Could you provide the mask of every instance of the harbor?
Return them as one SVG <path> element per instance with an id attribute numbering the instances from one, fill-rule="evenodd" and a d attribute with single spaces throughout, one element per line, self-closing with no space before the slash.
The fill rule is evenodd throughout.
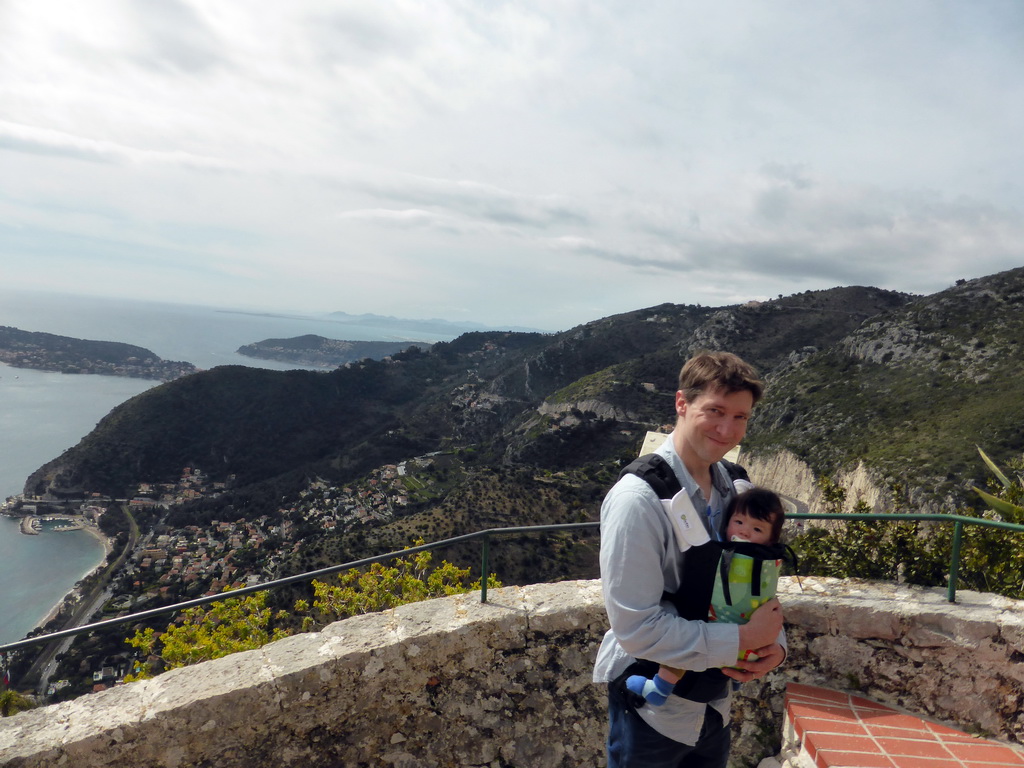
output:
<path id="1" fill-rule="evenodd" d="M 40 516 L 28 514 L 21 517 L 20 530 L 22 534 L 37 535 L 42 531 L 44 522 L 56 522 L 60 524 L 47 527 L 49 531 L 59 532 L 63 531 L 82 530 L 87 528 L 86 522 L 81 518 L 63 515 L 46 515 Z"/>

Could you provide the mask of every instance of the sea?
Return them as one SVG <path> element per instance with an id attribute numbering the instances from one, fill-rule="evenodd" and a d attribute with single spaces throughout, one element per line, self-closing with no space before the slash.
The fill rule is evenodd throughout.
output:
<path id="1" fill-rule="evenodd" d="M 456 333 L 428 336 L 415 327 L 404 329 L 347 322 L 329 314 L 279 313 L 45 293 L 0 290 L 0 325 L 84 339 L 124 342 L 145 347 L 163 359 L 190 362 L 203 370 L 226 364 L 284 370 L 299 366 L 241 356 L 235 351 L 241 346 L 265 339 L 315 334 L 335 339 L 377 341 L 389 340 L 434 341 L 450 340 Z M 21 492 L 30 473 L 79 442 L 112 408 L 160 383 L 156 381 L 97 375 L 72 375 L 17 368 L 0 364 L 0 501 Z M 22 535 L 17 520 L 0 516 L 0 644 L 17 641 L 38 625 L 78 582 L 105 559 L 101 541 L 85 531 L 43 531 L 38 535 Z"/>

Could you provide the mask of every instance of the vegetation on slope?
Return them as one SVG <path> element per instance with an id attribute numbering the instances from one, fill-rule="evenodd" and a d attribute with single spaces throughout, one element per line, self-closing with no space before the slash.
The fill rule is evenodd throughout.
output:
<path id="1" fill-rule="evenodd" d="M 921 521 L 863 520 L 812 526 L 790 542 L 799 557 L 800 573 L 831 576 L 839 578 L 861 578 L 903 582 L 925 586 L 947 586 L 952 555 L 954 530 L 951 523 Z M 960 553 L 960 566 L 957 572 L 958 588 L 994 593 L 1017 599 L 1024 599 L 1024 533 L 981 525 L 965 525 Z M 1024 525 L 1024 474 L 1024 456 L 1010 462 L 1011 480 L 981 453 L 997 480 L 991 480 L 986 491 L 975 489 L 988 507 L 979 512 L 967 507 L 956 510 L 963 516 Z M 846 491 L 824 476 L 821 482 L 828 513 L 842 512 Z M 893 502 L 894 512 L 912 512 L 898 496 Z M 868 512 L 862 501 L 855 511 Z"/>
<path id="2" fill-rule="evenodd" d="M 204 607 L 190 608 L 159 632 L 151 626 L 140 628 L 124 642 L 141 652 L 143 659 L 126 678 L 127 682 L 148 678 L 163 671 L 191 665 L 246 650 L 252 650 L 298 631 L 310 631 L 343 618 L 387 609 L 432 598 L 464 593 L 481 588 L 481 580 L 470 581 L 469 569 L 458 567 L 447 561 L 434 565 L 432 552 L 422 551 L 392 559 L 391 564 L 375 563 L 364 569 L 350 569 L 327 581 L 313 580 L 314 600 L 297 600 L 292 611 L 270 609 L 267 592 L 259 592 L 234 598 L 227 589 L 223 599 Z M 497 588 L 502 584 L 491 574 L 488 578 L 488 587 Z M 425 543 L 419 539 L 413 544 L 420 546 Z"/>
<path id="3" fill-rule="evenodd" d="M 1010 456 L 1024 447 L 1024 377 L 1020 376 L 1024 334 L 1024 270 L 1018 269 L 960 285 L 871 319 L 837 345 L 815 352 L 775 373 L 746 442 L 747 450 L 770 452 L 782 448 L 792 451 L 820 474 L 829 474 L 862 461 L 879 476 L 908 489 L 915 504 L 927 503 L 948 509 L 963 501 L 981 473 L 971 446 L 982 441 L 998 456 Z"/>

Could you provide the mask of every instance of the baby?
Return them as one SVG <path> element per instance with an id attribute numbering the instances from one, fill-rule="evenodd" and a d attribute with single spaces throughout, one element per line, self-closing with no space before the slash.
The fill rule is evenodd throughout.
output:
<path id="1" fill-rule="evenodd" d="M 777 544 L 780 538 L 785 514 L 781 499 L 776 493 L 765 489 L 751 487 L 733 498 L 727 510 L 727 521 L 724 537 L 725 541 L 768 545 Z M 653 680 L 636 674 L 626 679 L 626 688 L 644 698 L 652 706 L 661 706 L 686 671 L 662 665 Z M 716 605 L 714 600 L 709 609 L 708 621 L 729 621 L 735 623 L 746 623 L 751 612 L 762 602 L 752 601 L 744 607 Z M 741 660 L 757 659 L 748 649 L 740 655 Z M 774 595 L 775 590 L 772 582 L 768 595 Z M 777 582 L 777 570 L 772 578 Z"/>

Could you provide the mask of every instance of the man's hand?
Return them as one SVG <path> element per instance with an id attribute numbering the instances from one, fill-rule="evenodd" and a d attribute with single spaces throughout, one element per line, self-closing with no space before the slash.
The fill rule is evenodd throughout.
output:
<path id="1" fill-rule="evenodd" d="M 783 626 L 783 614 L 781 605 L 776 598 L 772 598 L 756 609 L 747 623 L 739 626 L 739 646 L 740 652 L 761 648 L 776 643 Z"/>
<path id="2" fill-rule="evenodd" d="M 727 676 L 740 682 L 746 682 L 764 677 L 767 673 L 778 666 L 785 660 L 786 652 L 779 643 L 774 643 L 757 649 L 753 652 L 758 656 L 757 660 L 747 661 L 737 661 L 735 668 L 729 667 L 723 668 L 722 672 Z"/>

